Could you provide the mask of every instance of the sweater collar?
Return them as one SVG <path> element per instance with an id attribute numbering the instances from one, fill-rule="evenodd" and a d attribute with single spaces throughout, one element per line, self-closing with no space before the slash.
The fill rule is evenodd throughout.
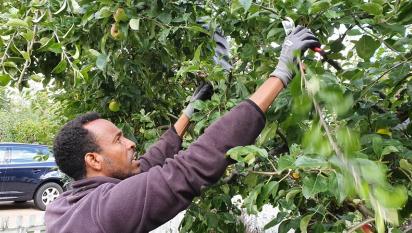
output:
<path id="1" fill-rule="evenodd" d="M 120 182 L 121 180 L 115 178 L 104 176 L 95 176 L 97 177 L 92 177 L 79 180 L 73 182 L 72 185 L 73 189 L 76 189 L 84 187 L 89 187 L 91 186 L 96 187 L 104 183 L 112 183 L 116 184 Z"/>
<path id="2" fill-rule="evenodd" d="M 70 203 L 75 203 L 84 197 L 88 194 L 93 190 L 99 186 L 106 183 L 111 183 L 116 184 L 120 182 L 121 180 L 115 178 L 103 176 L 95 176 L 97 177 L 92 177 L 79 180 L 72 183 L 71 186 L 72 189 L 64 194 L 63 195 L 68 199 L 66 200 Z"/>

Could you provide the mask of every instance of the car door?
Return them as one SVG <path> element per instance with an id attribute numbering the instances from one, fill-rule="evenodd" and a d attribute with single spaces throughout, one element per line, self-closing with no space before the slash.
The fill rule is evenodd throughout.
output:
<path id="1" fill-rule="evenodd" d="M 10 162 L 11 155 L 10 148 L 6 146 L 0 146 L 0 200 L 6 200 L 8 199 L 8 195 L 6 191 L 4 189 L 4 185 L 6 181 L 6 170 Z"/>
<path id="2" fill-rule="evenodd" d="M 18 146 L 11 146 L 11 158 L 9 166 L 7 168 L 5 175 L 5 181 L 3 185 L 4 191 L 10 193 L 10 200 L 28 200 L 32 199 L 35 190 L 41 181 L 41 176 L 51 168 L 48 166 L 44 166 L 45 162 L 39 162 L 34 159 L 35 156 L 44 153 L 42 147 L 36 146 L 32 146 L 28 145 L 26 146 L 20 145 Z"/>

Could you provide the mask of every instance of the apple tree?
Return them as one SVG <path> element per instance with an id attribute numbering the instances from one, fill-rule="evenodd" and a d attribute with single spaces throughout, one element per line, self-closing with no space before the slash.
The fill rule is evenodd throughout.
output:
<path id="1" fill-rule="evenodd" d="M 240 209 L 231 202 L 232 196 L 241 195 L 244 200 L 243 207 L 250 213 L 257 213 L 265 203 L 279 207 L 278 216 L 266 224 L 266 230 L 279 224 L 279 232 L 286 232 L 290 229 L 300 232 L 402 232 L 412 229 L 412 184 L 411 102 L 412 90 L 411 71 L 412 51 L 412 2 L 405 0 L 304 0 L 262 1 L 240 0 L 192 1 L 136 0 L 102 1 L 80 0 L 46 0 L 20 1 L 12 0 L 1 3 L 0 84 L 13 86 L 22 90 L 37 82 L 49 87 L 64 107 L 60 114 L 69 117 L 88 111 L 97 111 L 118 124 L 143 150 L 155 140 L 163 129 L 175 121 L 187 99 L 198 83 L 206 79 L 214 85 L 215 93 L 210 101 L 196 103 L 198 111 L 192 118 L 193 123 L 184 145 L 192 142 L 208 125 L 246 97 L 266 79 L 275 66 L 285 34 L 281 22 L 288 16 L 296 23 L 307 26 L 318 36 L 327 54 L 327 59 L 311 51 L 306 54 L 296 69 L 296 77 L 289 87 L 282 92 L 267 114 L 267 125 L 254 145 L 231 149 L 227 155 L 238 162 L 227 169 L 227 173 L 217 185 L 205 189 L 201 197 L 194 200 L 180 227 L 182 232 L 241 232 L 245 227 L 239 219 Z M 212 62 L 214 43 L 211 36 L 217 27 L 229 37 L 233 70 L 228 74 Z M 339 69 L 328 64 L 328 58 L 337 61 L 343 68 Z M 204 29 L 199 22 L 209 25 L 209 30 Z"/>

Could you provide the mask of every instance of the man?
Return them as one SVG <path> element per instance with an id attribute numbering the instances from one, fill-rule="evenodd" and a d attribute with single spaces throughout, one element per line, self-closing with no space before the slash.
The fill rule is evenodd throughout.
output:
<path id="1" fill-rule="evenodd" d="M 204 134 L 185 151 L 180 150 L 182 136 L 189 123 L 192 108 L 187 109 L 171 129 L 167 130 L 156 144 L 151 147 L 148 152 L 138 160 L 134 160 L 135 144 L 123 136 L 120 130 L 111 122 L 100 118 L 95 114 L 88 114 L 81 116 L 66 124 L 55 139 L 54 150 L 56 161 L 61 170 L 75 179 L 72 190 L 67 191 L 47 207 L 45 218 L 47 232 L 104 232 L 108 233 L 147 232 L 159 226 L 172 218 L 178 213 L 188 207 L 194 197 L 200 194 L 201 187 L 213 184 L 221 177 L 229 163 L 224 154 L 231 148 L 253 143 L 265 125 L 265 118 L 264 114 L 281 90 L 286 87 L 293 77 L 293 67 L 297 63 L 294 53 L 297 49 L 303 53 L 309 48 L 321 46 L 315 36 L 306 28 L 299 26 L 287 37 L 283 45 L 279 62 L 275 70 L 248 100 L 242 102 L 205 130 Z"/>

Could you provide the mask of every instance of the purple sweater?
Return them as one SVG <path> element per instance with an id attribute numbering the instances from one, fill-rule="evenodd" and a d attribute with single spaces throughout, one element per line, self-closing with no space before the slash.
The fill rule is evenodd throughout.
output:
<path id="1" fill-rule="evenodd" d="M 180 151 L 181 141 L 177 134 L 171 129 L 165 132 L 157 143 L 153 145 L 145 155 L 140 158 L 142 173 L 123 180 L 107 177 L 93 177 L 73 182 L 72 189 L 64 193 L 47 207 L 45 216 L 46 228 L 48 233 L 78 233 L 82 232 L 95 233 L 101 232 L 110 233 L 149 232 L 171 219 L 181 211 L 188 207 L 194 197 L 200 194 L 201 187 L 213 184 L 222 176 L 229 162 L 224 155 L 230 148 L 253 143 L 265 125 L 265 118 L 261 110 L 251 101 L 247 100 L 238 105 L 206 129 L 203 135 L 185 151 Z"/>

